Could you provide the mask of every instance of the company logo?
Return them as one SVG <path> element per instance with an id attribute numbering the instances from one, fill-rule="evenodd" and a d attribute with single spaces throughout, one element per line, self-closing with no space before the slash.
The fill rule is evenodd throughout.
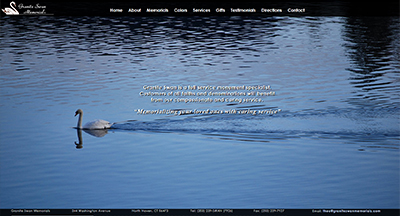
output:
<path id="1" fill-rule="evenodd" d="M 3 9 L 2 10 L 5 14 L 10 15 L 19 15 L 19 13 L 17 9 L 14 7 L 16 7 L 16 3 L 13 1 L 11 2 L 10 3 L 11 9 L 10 7 L 6 7 Z"/>
<path id="2" fill-rule="evenodd" d="M 11 8 L 10 7 L 6 7 L 3 9 L 2 10 L 5 14 L 10 15 L 54 15 L 52 14 L 48 14 L 46 11 L 47 7 L 39 3 L 27 5 L 22 4 L 24 3 L 19 3 L 17 8 L 17 6 L 16 4 L 13 0 L 10 4 Z M 18 7 L 18 11 L 17 9 Z"/>

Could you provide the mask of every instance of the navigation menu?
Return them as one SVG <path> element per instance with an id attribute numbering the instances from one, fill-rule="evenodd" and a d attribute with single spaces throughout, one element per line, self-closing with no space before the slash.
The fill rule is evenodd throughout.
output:
<path id="1" fill-rule="evenodd" d="M 197 15 L 212 14 L 217 15 L 217 14 L 221 15 L 221 13 L 228 16 L 232 15 L 245 14 L 263 14 L 286 15 L 290 15 L 294 13 L 305 13 L 307 8 L 263 8 L 265 7 L 257 8 L 239 8 L 235 7 L 227 8 L 223 7 L 207 8 L 188 8 L 178 7 L 170 8 L 166 7 L 162 8 L 147 8 L 143 10 L 140 8 L 136 8 L 132 7 L 127 9 L 119 8 L 110 8 L 110 13 L 133 13 L 143 15 L 149 14 L 149 13 L 153 15 L 157 14 L 166 15 L 166 14 L 171 15 L 180 15 L 184 14 L 189 15 Z"/>

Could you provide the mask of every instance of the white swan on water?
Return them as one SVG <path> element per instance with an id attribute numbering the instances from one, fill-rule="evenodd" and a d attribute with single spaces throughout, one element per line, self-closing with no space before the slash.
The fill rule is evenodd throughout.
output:
<path id="1" fill-rule="evenodd" d="M 86 123 L 82 128 L 82 121 L 83 111 L 80 109 L 79 109 L 75 112 L 75 116 L 77 116 L 79 113 L 79 119 L 77 125 L 77 129 L 107 129 L 111 127 L 114 124 L 104 120 L 96 120 Z"/>
<path id="2" fill-rule="evenodd" d="M 1 10 L 8 15 L 18 15 L 19 13 L 14 6 L 16 7 L 16 4 L 13 0 L 10 4 L 11 8 L 7 7 Z"/>

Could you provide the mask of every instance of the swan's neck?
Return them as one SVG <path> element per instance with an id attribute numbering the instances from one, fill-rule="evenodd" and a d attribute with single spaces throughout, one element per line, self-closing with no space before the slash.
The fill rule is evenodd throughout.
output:
<path id="1" fill-rule="evenodd" d="M 10 5 L 15 12 L 19 12 L 15 9 L 17 8 L 14 8 L 13 4 L 16 6 L 15 2 L 11 2 Z"/>
<path id="2" fill-rule="evenodd" d="M 82 113 L 79 113 L 79 119 L 77 125 L 77 127 L 78 129 L 82 129 Z"/>

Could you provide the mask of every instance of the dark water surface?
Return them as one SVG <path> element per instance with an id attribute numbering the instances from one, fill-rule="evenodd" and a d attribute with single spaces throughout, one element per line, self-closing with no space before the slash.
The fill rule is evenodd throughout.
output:
<path id="1" fill-rule="evenodd" d="M 400 84 L 399 17 L 128 17 L 5 17 L 0 20 L 0 81 L 0 208 L 289 208 L 399 208 Z M 140 96 L 143 85 L 180 86 L 195 85 L 235 86 L 269 85 L 276 95 L 264 97 L 261 103 L 216 102 L 212 103 L 155 103 L 147 96 Z M 137 115 L 136 109 L 155 110 L 159 109 L 174 110 L 282 110 L 274 115 L 225 114 L 205 115 Z M 84 110 L 83 122 L 99 118 L 118 123 L 107 131 L 78 131 L 73 128 L 77 120 L 73 113 L 79 108 Z"/>

